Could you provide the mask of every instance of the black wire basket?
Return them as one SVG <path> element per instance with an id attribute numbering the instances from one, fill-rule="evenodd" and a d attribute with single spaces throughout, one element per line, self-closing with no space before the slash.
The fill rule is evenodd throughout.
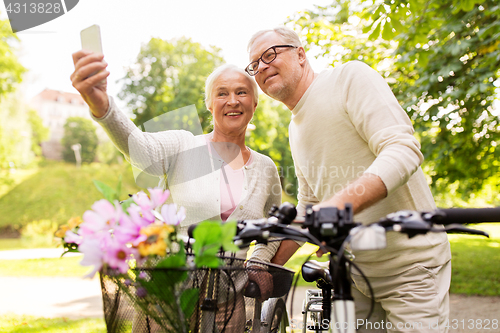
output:
<path id="1" fill-rule="evenodd" d="M 221 258 L 224 264 L 215 269 L 203 268 L 138 268 L 130 270 L 125 277 L 111 270 L 101 271 L 100 276 L 105 320 L 108 333 L 140 333 L 163 332 L 167 333 L 220 332 L 244 332 L 248 317 L 252 316 L 251 309 L 254 300 L 244 296 L 249 279 L 249 274 L 260 281 L 259 274 L 271 274 L 273 283 L 272 296 L 285 299 L 292 284 L 293 272 L 278 266 L 261 264 L 246 268 L 243 260 L 236 258 Z"/>

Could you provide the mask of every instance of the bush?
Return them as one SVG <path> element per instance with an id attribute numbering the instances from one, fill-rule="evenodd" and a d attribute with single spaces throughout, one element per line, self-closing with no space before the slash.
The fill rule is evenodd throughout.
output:
<path id="1" fill-rule="evenodd" d="M 57 223 L 50 220 L 37 220 L 29 223 L 21 229 L 21 236 L 22 240 L 30 245 L 35 247 L 42 246 L 49 246 L 53 245 L 54 241 L 54 233 L 57 231 L 58 227 Z"/>
<path id="2" fill-rule="evenodd" d="M 98 161 L 109 165 L 118 163 L 119 164 L 124 161 L 124 159 L 122 153 L 115 147 L 111 141 L 106 141 L 101 143 L 100 143 L 97 149 L 97 157 Z"/>
<path id="3" fill-rule="evenodd" d="M 98 140 L 95 127 L 91 120 L 80 117 L 69 117 L 64 126 L 64 136 L 62 140 L 63 150 L 63 159 L 68 162 L 76 163 L 75 153 L 72 148 L 73 145 L 80 144 L 81 146 L 80 155 L 81 153 L 81 159 L 83 163 L 90 163 L 94 161 L 97 152 Z"/>

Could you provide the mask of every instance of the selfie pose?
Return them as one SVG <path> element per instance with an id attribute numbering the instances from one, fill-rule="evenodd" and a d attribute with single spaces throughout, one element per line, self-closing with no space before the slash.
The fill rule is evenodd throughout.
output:
<path id="1" fill-rule="evenodd" d="M 181 130 L 162 131 L 153 133 L 142 132 L 126 115 L 119 110 L 113 100 L 106 92 L 106 79 L 110 74 L 106 69 L 107 65 L 102 54 L 82 50 L 73 54 L 75 70 L 71 75 L 72 84 L 80 93 L 90 108 L 93 117 L 104 129 L 115 145 L 133 165 L 150 174 L 161 178 L 160 184 L 171 191 L 168 201 L 175 203 L 180 207 L 184 207 L 186 216 L 181 226 L 181 232 L 185 233 L 189 225 L 208 219 L 224 221 L 228 220 L 255 219 L 266 217 L 270 207 L 281 204 L 281 187 L 276 166 L 270 158 L 252 150 L 245 145 L 245 132 L 258 104 L 258 87 L 246 72 L 232 65 L 224 65 L 218 68 L 206 79 L 205 104 L 212 114 L 214 129 L 210 134 L 196 136 L 187 131 Z M 279 245 L 271 242 L 269 246 L 257 246 L 252 254 L 251 259 L 269 263 Z M 249 277 L 260 285 L 261 299 L 268 299 L 272 291 L 272 282 L 263 284 L 259 274 L 252 271 Z M 246 258 L 246 251 L 240 251 L 236 256 Z"/>

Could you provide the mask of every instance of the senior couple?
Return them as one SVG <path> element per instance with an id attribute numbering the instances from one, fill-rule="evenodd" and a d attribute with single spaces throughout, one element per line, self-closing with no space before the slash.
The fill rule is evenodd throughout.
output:
<path id="1" fill-rule="evenodd" d="M 288 28 L 281 27 L 257 32 L 250 40 L 248 46 L 250 64 L 243 70 L 231 65 L 222 65 L 207 78 L 205 93 L 206 106 L 213 116 L 214 129 L 211 133 L 197 136 L 181 130 L 146 133 L 140 131 L 117 107 L 112 98 L 107 95 L 105 81 L 109 74 L 103 55 L 80 51 L 73 54 L 75 70 L 71 77 L 72 82 L 89 106 L 95 120 L 101 124 L 119 150 L 127 156 L 130 162 L 156 176 L 166 176 L 165 186 L 171 190 L 171 200 L 186 208 L 185 226 L 208 218 L 224 220 L 253 219 L 264 217 L 272 205 L 281 203 L 281 189 L 276 167 L 270 158 L 248 148 L 245 144 L 245 132 L 258 104 L 257 84 L 265 94 L 285 104 L 293 112 L 289 128 L 290 145 L 299 184 L 298 215 L 304 215 L 306 205 L 343 207 L 345 203 L 352 203 L 356 220 L 366 222 L 375 221 L 389 213 L 404 209 L 426 211 L 434 209 L 435 204 L 420 165 L 424 159 L 418 141 L 414 138 L 412 124 L 382 77 L 363 62 L 352 61 L 316 74 L 311 67 L 297 34 Z M 388 234 L 388 248 L 376 251 L 354 252 L 355 261 L 369 279 L 375 298 L 375 307 L 370 322 L 392 322 L 391 332 L 413 332 L 408 322 L 431 323 L 429 332 L 445 332 L 449 312 L 448 293 L 451 276 L 451 254 L 446 234 L 437 233 L 409 238 L 398 233 Z M 251 259 L 283 265 L 300 245 L 293 241 L 282 241 L 256 247 Z M 364 319 L 370 310 L 370 291 L 362 278 L 353 271 L 352 276 L 357 319 Z M 200 167 L 200 159 L 195 151 L 208 158 L 212 172 L 201 173 L 195 178 L 186 175 L 186 170 Z M 141 152 L 138 157 L 131 156 L 131 143 Z M 334 174 L 318 171 L 330 168 L 345 171 Z M 271 291 L 262 286 L 263 298 L 267 298 Z M 142 160 L 153 161 L 152 165 L 141 165 Z M 370 325 L 369 327 L 387 327 L 387 325 Z"/>

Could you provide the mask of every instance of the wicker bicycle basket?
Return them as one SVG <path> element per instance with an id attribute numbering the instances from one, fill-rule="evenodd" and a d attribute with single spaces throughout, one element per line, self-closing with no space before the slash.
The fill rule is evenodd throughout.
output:
<path id="1" fill-rule="evenodd" d="M 223 258 L 224 265 L 216 269 L 200 268 L 138 268 L 130 270 L 127 277 L 115 274 L 111 271 L 101 271 L 100 276 L 105 320 L 108 333 L 138 333 L 163 332 L 167 333 L 222 332 L 243 332 L 253 300 L 243 297 L 249 274 L 254 278 L 264 271 L 271 274 L 274 287 L 272 297 L 286 298 L 293 279 L 293 272 L 274 265 L 262 265 L 245 267 L 244 260 L 233 258 Z"/>

